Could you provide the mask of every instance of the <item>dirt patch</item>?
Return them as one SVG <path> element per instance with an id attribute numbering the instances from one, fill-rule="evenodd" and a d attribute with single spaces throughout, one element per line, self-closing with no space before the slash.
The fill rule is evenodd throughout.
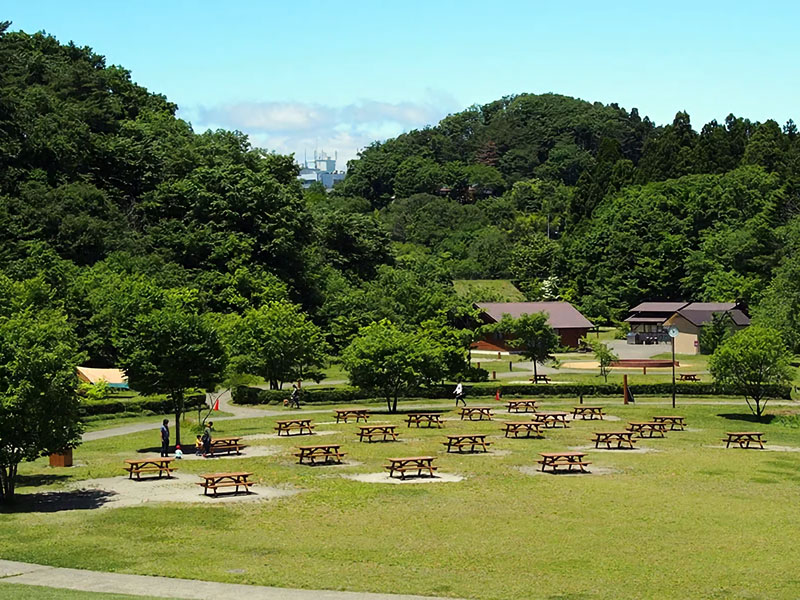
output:
<path id="1" fill-rule="evenodd" d="M 279 436 L 277 433 L 270 433 L 254 434 L 243 436 L 243 441 L 251 440 L 274 439 L 308 439 L 317 436 L 334 435 L 332 434 L 342 433 L 338 431 L 317 431 L 310 435 L 292 435 L 288 436 L 284 435 Z"/>
<path id="2" fill-rule="evenodd" d="M 554 474 L 551 472 L 542 472 L 538 467 L 530 466 L 521 466 L 517 469 L 524 474 L 536 476 L 567 476 L 608 475 L 621 473 L 621 470 L 605 467 L 601 467 L 593 466 L 587 467 L 587 472 L 583 473 L 579 471 L 560 471 Z"/>
<path id="3" fill-rule="evenodd" d="M 642 454 L 663 452 L 662 450 L 651 448 L 642 447 L 628 448 L 623 448 L 619 449 L 615 448 L 610 449 L 606 448 L 596 448 L 593 446 L 582 446 L 578 447 L 570 447 L 569 450 L 583 452 L 604 452 L 609 453 L 632 454 Z"/>
<path id="4" fill-rule="evenodd" d="M 434 483 L 459 482 L 465 478 L 458 475 L 438 472 L 436 476 L 432 477 L 425 477 L 407 476 L 405 480 L 389 477 L 389 473 L 379 473 L 357 474 L 344 475 L 345 478 L 361 482 L 385 484 L 411 484 Z"/>
<path id="5" fill-rule="evenodd" d="M 771 445 L 765 441 L 765 446 L 763 449 L 759 448 L 749 448 L 741 449 L 738 445 L 731 444 L 730 448 L 728 448 L 724 445 L 707 445 L 703 447 L 709 448 L 733 450 L 749 450 L 761 452 L 773 451 L 776 452 L 800 452 L 800 447 L 796 447 L 776 445 Z"/>
<path id="6" fill-rule="evenodd" d="M 246 458 L 277 455 L 283 452 L 284 448 L 277 446 L 248 446 L 238 455 L 234 453 L 230 454 L 219 454 L 212 457 L 205 458 L 201 456 L 198 456 L 193 453 L 189 454 L 184 454 L 181 460 L 192 461 L 196 460 L 207 461 L 212 461 L 228 459 L 241 459 Z"/>

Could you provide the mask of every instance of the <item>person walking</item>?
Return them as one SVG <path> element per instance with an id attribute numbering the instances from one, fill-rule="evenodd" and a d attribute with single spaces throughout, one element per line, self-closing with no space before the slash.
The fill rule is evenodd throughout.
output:
<path id="1" fill-rule="evenodd" d="M 169 430 L 168 426 L 169 422 L 167 419 L 163 419 L 162 425 L 160 429 L 161 443 L 161 457 L 169 457 Z"/>
<path id="2" fill-rule="evenodd" d="M 213 429 L 213 422 L 209 421 L 206 425 L 201 439 L 202 440 L 203 450 L 202 456 L 207 457 L 214 454 L 211 454 L 211 433 Z"/>
<path id="3" fill-rule="evenodd" d="M 458 407 L 459 401 L 465 406 L 467 405 L 464 398 L 465 394 L 464 394 L 462 382 L 459 380 L 454 391 L 455 401 L 455 405 Z"/>
<path id="4" fill-rule="evenodd" d="M 292 387 L 293 387 L 289 401 L 289 405 L 290 409 L 294 404 L 294 408 L 300 409 L 299 399 L 300 395 L 300 390 L 297 384 L 293 382 Z"/>

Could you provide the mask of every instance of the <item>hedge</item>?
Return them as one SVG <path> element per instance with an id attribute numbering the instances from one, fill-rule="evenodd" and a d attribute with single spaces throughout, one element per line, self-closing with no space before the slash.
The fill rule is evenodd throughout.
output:
<path id="1" fill-rule="evenodd" d="M 174 411 L 172 403 L 166 396 L 137 396 L 132 398 L 118 399 L 109 398 L 101 401 L 93 402 L 82 400 L 80 408 L 81 414 L 86 416 L 106 414 L 131 413 L 139 413 L 150 412 L 156 414 L 170 414 Z M 185 397 L 185 409 L 189 410 L 204 405 L 207 397 L 203 394 L 192 394 Z"/>
<path id="2" fill-rule="evenodd" d="M 474 385 L 463 385 L 467 397 L 493 397 L 499 388 L 503 397 L 558 396 L 622 396 L 622 384 L 582 384 L 578 383 L 554 384 L 501 384 L 483 383 Z M 305 403 L 345 403 L 359 401 L 381 399 L 374 391 L 364 390 L 354 387 L 338 387 L 336 388 L 316 388 L 304 389 L 301 401 Z M 237 404 L 282 404 L 291 394 L 291 390 L 267 390 L 245 386 L 239 386 L 232 391 L 232 401 Z M 686 396 L 734 395 L 732 391 L 712 382 L 676 382 L 676 394 Z M 453 385 L 435 385 L 410 391 L 403 397 L 433 399 L 453 398 Z M 672 383 L 654 383 L 629 386 L 635 396 L 669 396 L 672 392 Z M 768 396 L 790 399 L 791 386 L 780 386 L 770 388 Z"/>

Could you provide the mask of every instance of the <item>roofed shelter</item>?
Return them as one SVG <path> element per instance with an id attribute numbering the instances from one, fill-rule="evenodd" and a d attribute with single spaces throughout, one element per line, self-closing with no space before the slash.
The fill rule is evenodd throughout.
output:
<path id="1" fill-rule="evenodd" d="M 93 385 L 102 380 L 106 382 L 111 389 L 129 389 L 126 375 L 121 369 L 109 369 L 86 367 L 80 366 L 76 368 L 79 381 Z"/>
<path id="2" fill-rule="evenodd" d="M 508 314 L 515 319 L 527 314 L 544 313 L 548 316 L 547 323 L 558 333 L 562 346 L 577 348 L 580 340 L 595 326 L 573 306 L 569 302 L 555 301 L 539 302 L 476 303 L 473 305 L 481 311 L 481 318 L 486 325 L 501 321 L 504 314 Z M 501 334 L 496 333 L 474 343 L 473 348 L 479 350 L 506 351 L 513 350 Z"/>
<path id="3" fill-rule="evenodd" d="M 627 343 L 633 344 L 669 342 L 666 324 L 667 320 L 678 311 L 689 304 L 682 301 L 676 302 L 668 301 L 666 302 L 644 302 L 631 309 L 628 316 L 624 321 L 630 325 L 630 332 L 627 337 Z"/>

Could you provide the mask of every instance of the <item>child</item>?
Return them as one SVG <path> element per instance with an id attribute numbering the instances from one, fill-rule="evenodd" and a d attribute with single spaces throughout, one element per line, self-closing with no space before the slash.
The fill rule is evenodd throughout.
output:
<path id="1" fill-rule="evenodd" d="M 203 447 L 202 437 L 199 433 L 196 437 L 195 446 L 195 454 L 196 456 L 200 456 L 202 455 Z"/>
<path id="2" fill-rule="evenodd" d="M 174 455 L 175 459 L 182 459 L 182 451 L 180 445 L 177 445 L 175 451 Z"/>

